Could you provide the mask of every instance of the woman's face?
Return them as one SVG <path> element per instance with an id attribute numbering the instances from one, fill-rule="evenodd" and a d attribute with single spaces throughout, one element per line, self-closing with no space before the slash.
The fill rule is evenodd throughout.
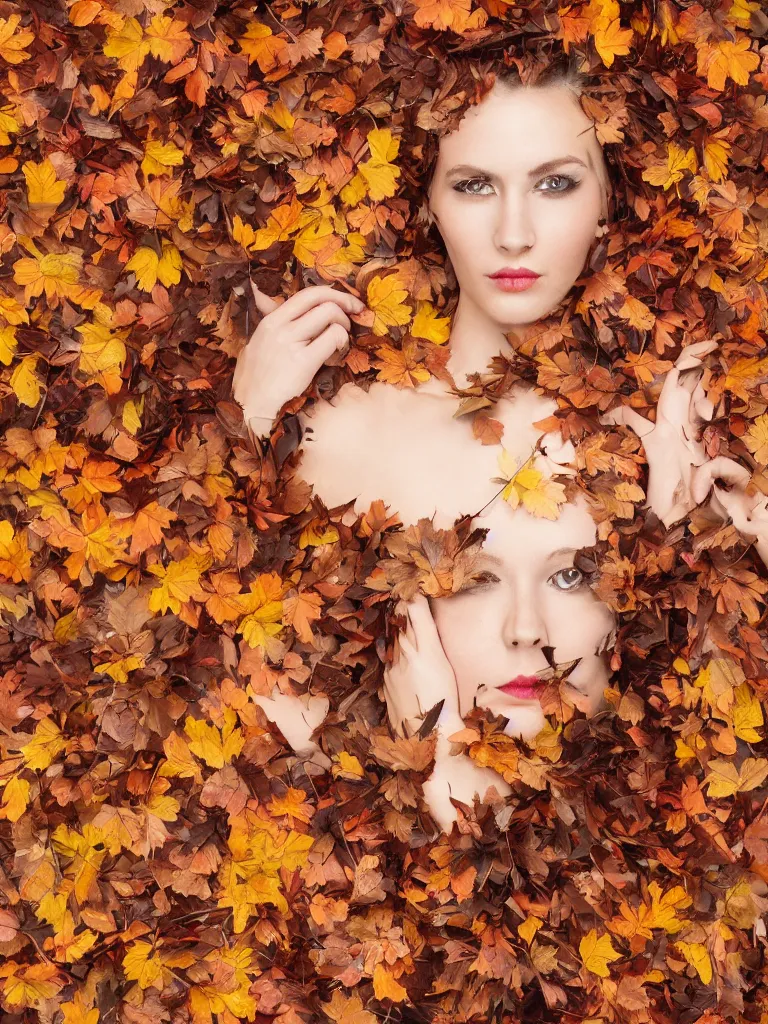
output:
<path id="1" fill-rule="evenodd" d="M 460 301 L 507 328 L 532 324 L 553 310 L 569 291 L 583 270 L 600 218 L 606 214 L 605 167 L 595 132 L 571 88 L 561 85 L 511 89 L 497 82 L 489 94 L 466 114 L 456 130 L 442 138 L 430 190 L 430 208 L 449 255 L 460 289 Z M 492 275 L 504 269 L 522 268 L 540 275 L 524 288 L 492 279 Z"/>
<path id="2" fill-rule="evenodd" d="M 508 718 L 507 734 L 532 739 L 546 723 L 536 691 L 542 686 L 533 677 L 549 668 L 544 648 L 553 648 L 552 657 L 558 666 L 581 659 L 567 680 L 586 697 L 586 713 L 596 713 L 609 680 L 608 664 L 601 651 L 614 626 L 614 615 L 594 595 L 573 564 L 575 552 L 596 542 L 595 523 L 581 500 L 564 506 L 556 522 L 535 517 L 522 508 L 513 509 L 499 498 L 483 516 L 476 519 L 475 525 L 489 527 L 478 569 L 482 582 L 451 596 L 431 600 L 431 607 L 443 647 L 456 675 L 462 716 L 476 703 Z"/>

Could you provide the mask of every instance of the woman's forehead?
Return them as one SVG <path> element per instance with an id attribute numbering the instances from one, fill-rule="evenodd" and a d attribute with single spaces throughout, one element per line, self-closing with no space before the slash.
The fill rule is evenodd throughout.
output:
<path id="1" fill-rule="evenodd" d="M 603 156 L 594 126 L 582 109 L 575 92 L 566 85 L 511 89 L 497 85 L 481 102 L 467 112 L 457 129 L 441 138 L 435 170 L 447 175 L 456 164 L 470 162 L 489 173 L 501 175 L 511 172 L 528 173 L 540 164 L 571 155 L 582 159 L 596 172 L 602 162 Z"/>
<path id="2" fill-rule="evenodd" d="M 490 529 L 481 548 L 480 560 L 501 562 L 511 568 L 518 564 L 523 565 L 544 562 L 567 551 L 574 551 L 593 545 L 596 539 L 596 526 L 584 502 L 580 500 L 572 501 L 562 507 L 558 519 L 554 520 L 538 517 L 522 507 L 514 509 L 502 499 L 498 499 L 488 511 L 475 519 L 473 525 Z"/>

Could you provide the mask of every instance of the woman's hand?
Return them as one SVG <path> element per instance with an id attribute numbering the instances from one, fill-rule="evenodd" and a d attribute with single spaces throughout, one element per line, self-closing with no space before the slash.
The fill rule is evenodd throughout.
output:
<path id="1" fill-rule="evenodd" d="M 255 695 L 253 699 L 261 707 L 268 719 L 278 727 L 296 755 L 303 757 L 324 769 L 330 767 L 331 762 L 312 738 L 312 733 L 324 721 L 330 704 L 326 696 L 310 696 L 305 700 L 297 696 L 283 694 L 275 685 L 271 697 Z"/>
<path id="2" fill-rule="evenodd" d="M 394 663 L 384 671 L 384 688 L 390 722 L 397 731 L 417 732 L 423 716 L 442 700 L 443 706 L 437 720 L 437 739 L 434 768 L 423 788 L 424 796 L 430 812 L 442 829 L 449 832 L 458 816 L 450 798 L 472 805 L 476 796 L 483 800 L 493 788 L 500 798 L 512 791 L 505 781 L 493 770 L 479 766 L 465 754 L 452 754 L 449 737 L 465 727 L 460 715 L 456 677 L 444 651 L 428 600 L 424 595 L 419 594 L 404 606 L 408 619 L 407 629 L 398 636 Z"/>
<path id="3" fill-rule="evenodd" d="M 269 297 L 252 284 L 254 298 L 257 308 L 264 316 L 238 358 L 233 380 L 233 397 L 243 407 L 246 424 L 257 437 L 269 435 L 274 420 L 284 404 L 305 391 L 322 365 L 335 352 L 344 350 L 348 344 L 351 327 L 350 315 L 358 314 L 365 309 L 365 304 L 354 296 L 329 286 L 308 286 L 282 302 Z"/>
<path id="4" fill-rule="evenodd" d="M 667 375 L 659 398 L 655 423 L 650 422 L 630 407 L 622 406 L 607 413 L 600 420 L 606 424 L 623 424 L 629 426 L 642 438 L 649 469 L 649 478 L 647 504 L 668 528 L 689 513 L 699 502 L 693 497 L 693 481 L 698 469 L 707 462 L 706 452 L 699 438 L 700 427 L 712 417 L 713 409 L 701 386 L 702 371 L 701 364 L 702 358 L 717 347 L 717 342 L 702 342 L 687 347 Z"/>
<path id="5" fill-rule="evenodd" d="M 730 520 L 736 529 L 746 537 L 754 541 L 756 551 L 764 563 L 768 566 L 768 497 L 759 493 L 750 496 L 746 490 L 751 478 L 749 470 L 730 459 L 720 456 L 709 461 L 696 471 L 693 483 L 693 498 L 698 503 L 702 503 L 712 489 L 711 507 L 718 515 Z M 718 482 L 726 484 L 728 488 L 721 486 Z"/>
<path id="6" fill-rule="evenodd" d="M 408 627 L 396 637 L 393 663 L 386 667 L 384 674 L 384 691 L 390 723 L 397 732 L 412 734 L 418 732 L 423 717 L 442 700 L 444 704 L 439 718 L 456 732 L 464 727 L 459 711 L 458 689 L 454 671 L 445 653 L 426 597 L 419 592 L 410 602 L 401 602 L 396 611 L 406 613 Z"/>

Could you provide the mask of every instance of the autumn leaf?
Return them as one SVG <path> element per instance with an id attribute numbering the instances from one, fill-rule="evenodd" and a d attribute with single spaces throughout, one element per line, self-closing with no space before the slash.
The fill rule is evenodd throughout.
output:
<path id="1" fill-rule="evenodd" d="M 135 72 L 140 68 L 150 51 L 150 42 L 145 36 L 139 21 L 134 17 L 130 17 L 123 20 L 122 25 L 114 31 L 107 31 L 105 44 L 103 50 L 104 56 L 117 58 L 120 67 L 127 72 Z"/>
<path id="2" fill-rule="evenodd" d="M 366 304 L 375 314 L 372 329 L 374 334 L 381 336 L 388 334 L 390 328 L 410 323 L 412 315 L 412 309 L 402 301 L 407 298 L 408 293 L 402 286 L 397 274 L 390 274 L 385 277 L 376 275 L 368 283 L 366 295 Z"/>
<path id="3" fill-rule="evenodd" d="M 46 716 L 37 723 L 32 740 L 20 748 L 25 766 L 33 770 L 45 771 L 66 746 L 66 742 L 58 725 L 50 718 Z"/>
<path id="4" fill-rule="evenodd" d="M 501 475 L 499 481 L 509 481 L 502 492 L 502 498 L 509 503 L 512 508 L 522 507 L 535 516 L 552 520 L 559 518 L 561 505 L 567 500 L 564 486 L 535 468 L 535 456 L 522 464 L 514 459 L 506 449 L 502 448 L 497 460 Z"/>
<path id="5" fill-rule="evenodd" d="M 293 819 L 309 824 L 315 812 L 314 807 L 306 801 L 307 794 L 302 790 L 289 786 L 284 793 L 278 797 L 273 797 L 267 806 L 269 813 L 276 818 L 285 817 L 289 818 L 287 824 L 292 827 L 294 823 Z"/>
<path id="6" fill-rule="evenodd" d="M 322 1004 L 323 1012 L 327 1018 L 339 1024 L 378 1024 L 378 1019 L 375 1014 L 365 1010 L 361 998 L 356 995 L 345 995 L 339 987 L 333 991 L 331 1002 Z"/>
<path id="7" fill-rule="evenodd" d="M 698 167 L 695 151 L 691 146 L 686 152 L 674 142 L 669 142 L 667 149 L 667 158 L 665 163 L 656 163 L 648 169 L 642 172 L 642 178 L 654 185 L 663 187 L 665 191 L 682 180 L 688 172 L 695 173 Z"/>
<path id="8" fill-rule="evenodd" d="M 10 378 L 10 386 L 21 404 L 32 407 L 39 403 L 42 391 L 42 382 L 36 372 L 39 356 L 34 353 L 23 357 L 16 366 Z"/>
<path id="9" fill-rule="evenodd" d="M 162 245 L 162 256 L 158 256 L 155 250 L 146 246 L 139 247 L 126 265 L 125 269 L 135 271 L 137 286 L 144 291 L 151 292 L 159 279 L 165 287 L 170 287 L 179 283 L 181 279 L 182 262 L 180 253 L 176 246 L 164 239 Z"/>
<path id="10" fill-rule="evenodd" d="M 749 429 L 743 437 L 744 443 L 760 465 L 764 466 L 768 466 L 768 414 L 762 414 L 755 419 L 750 425 Z"/>
<path id="11" fill-rule="evenodd" d="M 421 338 L 438 345 L 444 345 L 448 340 L 450 333 L 451 317 L 439 317 L 437 312 L 430 302 L 419 302 L 410 329 L 411 335 L 416 338 Z"/>
<path id="12" fill-rule="evenodd" d="M 609 965 L 617 960 L 621 959 L 622 955 L 613 948 L 609 934 L 604 934 L 599 937 L 597 931 L 593 927 L 581 940 L 579 946 L 579 954 L 585 967 L 592 973 L 604 978 L 610 977 Z"/>
<path id="13" fill-rule="evenodd" d="M 160 585 L 152 589 L 149 596 L 149 607 L 151 611 L 162 614 L 168 610 L 177 614 L 181 611 L 181 605 L 193 600 L 204 601 L 207 596 L 201 587 L 200 576 L 210 565 L 210 557 L 205 555 L 191 554 L 178 561 L 172 561 L 166 566 L 156 562 L 147 566 L 147 570 L 161 580 Z"/>
<path id="14" fill-rule="evenodd" d="M 316 645 L 311 627 L 311 623 L 321 618 L 323 606 L 322 598 L 317 594 L 305 589 L 286 596 L 283 602 L 283 620 L 285 624 L 293 627 L 302 642 Z"/>
<path id="15" fill-rule="evenodd" d="M 2 791 L 2 800 L 0 804 L 0 818 L 5 818 L 12 823 L 18 821 L 26 811 L 29 801 L 31 787 L 27 780 L 19 776 L 15 776 L 7 780 Z"/>
<path id="16" fill-rule="evenodd" d="M 45 159 L 39 165 L 27 160 L 22 166 L 28 189 L 28 200 L 31 205 L 49 205 L 56 207 L 62 202 L 67 188 L 67 183 L 57 179 L 55 168 L 49 159 Z"/>
<path id="17" fill-rule="evenodd" d="M 709 953 L 704 945 L 700 943 L 693 943 L 677 940 L 674 945 L 683 955 L 688 963 L 694 967 L 700 979 L 705 985 L 709 985 L 713 978 L 713 971 L 712 964 Z"/>
<path id="18" fill-rule="evenodd" d="M 184 730 L 189 738 L 189 750 L 212 768 L 221 768 L 239 755 L 242 750 L 245 740 L 242 730 L 236 727 L 238 714 L 231 708 L 225 708 L 223 713 L 224 723 L 221 729 L 204 721 L 194 719 L 189 715 L 185 721 Z"/>
<path id="19" fill-rule="evenodd" d="M 8 19 L 0 18 L 0 56 L 10 64 L 15 65 L 22 63 L 30 58 L 30 54 L 26 49 L 35 39 L 34 33 L 28 28 L 18 29 L 22 18 L 21 14 L 11 14 Z"/>
<path id="20" fill-rule="evenodd" d="M 22 258 L 14 263 L 14 281 L 25 286 L 25 302 L 28 306 L 32 299 L 44 293 L 48 302 L 68 296 L 72 287 L 78 284 L 82 265 L 82 256 L 76 253 L 57 254 L 51 253 L 32 258 Z"/>
<path id="21" fill-rule="evenodd" d="M 172 175 L 174 167 L 182 166 L 184 159 L 184 153 L 174 143 L 164 143 L 158 140 L 147 142 L 141 168 L 145 175 Z"/>
<path id="22" fill-rule="evenodd" d="M 416 8 L 414 19 L 415 24 L 420 27 L 441 30 L 449 29 L 456 33 L 462 33 L 483 27 L 487 19 L 485 12 L 480 8 L 472 11 L 471 0 L 412 0 Z"/>
<path id="23" fill-rule="evenodd" d="M 381 346 L 375 350 L 378 358 L 374 365 L 378 371 L 378 379 L 387 383 L 402 387 L 416 387 L 418 383 L 425 383 L 431 376 L 428 370 L 422 365 L 416 343 L 412 341 L 405 343 L 400 351 L 387 345 Z"/>
<path id="24" fill-rule="evenodd" d="M 698 57 L 697 74 L 705 74 L 710 88 L 722 91 L 728 78 L 732 79 L 737 85 L 748 85 L 750 73 L 759 68 L 760 60 L 759 55 L 751 50 L 752 39 L 742 36 L 735 41 L 726 39 L 711 43 L 705 41 L 697 47 Z"/>
<path id="25" fill-rule="evenodd" d="M 733 762 L 720 759 L 711 760 L 708 765 L 708 773 L 704 781 L 709 786 L 708 795 L 713 798 L 721 798 L 735 795 L 740 792 L 748 792 L 760 785 L 768 775 L 768 760 L 764 758 L 753 758 L 747 757 L 738 769 Z"/>

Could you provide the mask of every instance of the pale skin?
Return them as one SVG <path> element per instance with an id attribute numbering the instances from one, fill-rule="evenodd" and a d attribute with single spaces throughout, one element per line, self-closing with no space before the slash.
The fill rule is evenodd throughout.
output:
<path id="1" fill-rule="evenodd" d="M 606 209 L 605 169 L 593 129 L 568 86 L 511 90 L 499 84 L 442 142 L 429 193 L 430 213 L 443 238 L 461 290 L 452 325 L 448 369 L 461 387 L 471 373 L 485 371 L 491 358 L 509 352 L 508 332 L 537 322 L 566 296 L 582 270 L 594 237 L 600 237 Z M 474 442 L 469 418 L 453 419 L 457 400 L 443 383 L 434 378 L 414 391 L 375 383 L 367 393 L 353 384 L 344 385 L 332 401 L 319 403 L 302 419 L 305 441 L 300 471 L 329 509 L 356 498 L 349 519 L 367 511 L 372 500 L 381 499 L 407 524 L 432 515 L 437 526 L 450 527 L 457 517 L 480 508 L 499 489 L 489 482 L 495 474 L 497 449 Z M 323 363 L 346 351 L 352 319 L 363 308 L 358 300 L 334 287 L 305 288 L 281 304 L 253 287 L 256 306 L 264 316 L 238 361 L 233 388 L 253 434 L 267 436 L 282 405 L 304 392 Z M 650 503 L 658 502 L 662 519 L 674 514 L 704 488 L 707 471 L 690 433 L 683 448 L 670 446 L 666 419 L 654 426 L 643 420 L 652 475 L 659 485 Z M 427 689 L 419 706 L 426 712 L 435 693 L 449 690 L 450 660 L 437 672 L 427 671 L 421 654 L 435 646 L 416 642 L 429 628 L 438 631 L 439 621 L 428 628 L 417 614 L 413 640 L 396 676 L 389 669 L 388 702 L 393 701 L 393 678 L 398 678 L 404 692 L 416 693 L 419 679 Z M 482 795 L 487 780 L 474 763 L 445 757 L 436 762 L 433 814 L 447 828 L 453 810 L 442 782 L 453 771 L 452 791 Z M 552 402 L 536 417 L 520 406 L 527 393 L 519 391 L 498 403 L 492 414 L 504 424 L 504 446 L 518 436 L 528 455 L 541 434 L 530 425 L 555 409 Z M 706 411 L 706 402 L 680 366 L 663 397 L 669 423 L 680 433 L 688 415 L 692 427 Z M 502 291 L 488 276 L 504 267 L 527 267 L 540 275 L 533 287 L 521 292 Z M 568 462 L 568 454 L 558 436 L 544 438 L 554 463 Z M 727 493 L 734 515 L 749 525 L 759 512 L 738 506 L 733 491 Z M 471 463 L 462 454 L 472 448 L 471 469 L 484 480 L 473 489 L 457 466 Z M 460 723 L 447 701 L 438 734 Z M 675 479 L 671 493 L 663 480 Z M 469 159 L 476 170 L 461 169 Z"/>

